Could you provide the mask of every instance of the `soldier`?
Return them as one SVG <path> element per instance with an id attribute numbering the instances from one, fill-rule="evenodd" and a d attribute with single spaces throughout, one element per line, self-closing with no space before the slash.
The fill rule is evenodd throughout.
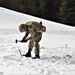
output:
<path id="1" fill-rule="evenodd" d="M 40 58 L 40 57 L 39 53 L 40 55 L 39 49 L 40 47 L 39 42 L 41 41 L 42 37 L 42 33 L 45 29 L 46 32 L 46 28 L 42 28 L 44 27 L 42 24 L 42 22 L 38 23 L 40 22 L 31 21 L 29 22 L 28 22 L 25 24 L 21 24 L 19 27 L 20 32 L 26 32 L 25 35 L 21 41 L 22 42 L 28 42 L 26 41 L 30 40 L 29 45 L 28 52 L 25 54 L 22 55 L 26 57 L 31 57 L 31 52 L 33 48 L 34 47 L 35 47 L 34 51 L 35 53 L 35 57 L 32 57 L 33 59 Z M 27 37 L 30 33 L 30 37 L 27 38 Z"/>

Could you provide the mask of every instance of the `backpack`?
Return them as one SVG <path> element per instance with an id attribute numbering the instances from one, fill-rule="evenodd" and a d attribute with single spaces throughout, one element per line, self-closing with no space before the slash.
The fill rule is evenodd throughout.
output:
<path id="1" fill-rule="evenodd" d="M 39 31 L 46 32 L 46 27 L 42 25 L 43 24 L 38 22 L 32 21 L 28 21 L 30 22 L 26 22 L 26 25 L 31 28 L 33 28 L 37 33 Z"/>

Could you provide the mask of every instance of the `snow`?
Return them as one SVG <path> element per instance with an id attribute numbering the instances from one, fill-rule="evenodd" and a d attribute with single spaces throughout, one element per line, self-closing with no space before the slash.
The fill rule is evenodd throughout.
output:
<path id="1" fill-rule="evenodd" d="M 53 22 L 39 18 L 38 18 L 28 15 L 20 13 L 4 8 L 0 7 L 0 75 L 75 75 L 75 27 L 68 26 L 61 24 Z M 28 48 L 28 42 L 26 43 L 15 43 L 15 39 L 22 39 L 24 33 L 20 33 L 18 30 L 18 26 L 22 23 L 24 23 L 31 20 L 40 21 L 38 22 L 42 21 L 43 23 L 47 28 L 47 29 L 46 33 L 43 33 L 43 37 L 40 43 L 40 55 L 41 59 L 34 59 L 23 57 L 20 56 L 19 51 L 20 49 L 22 53 L 22 54 L 26 53 Z M 34 51 L 32 51 L 32 56 L 34 56 Z"/>

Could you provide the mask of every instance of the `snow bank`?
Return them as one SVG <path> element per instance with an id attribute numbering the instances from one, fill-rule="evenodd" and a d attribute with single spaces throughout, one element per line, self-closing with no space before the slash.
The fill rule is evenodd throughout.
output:
<path id="1" fill-rule="evenodd" d="M 0 75 L 75 75 L 75 28 L 61 24 L 53 22 L 38 18 L 28 15 L 20 13 L 13 11 L 0 7 Z M 35 60 L 30 58 L 22 57 L 20 55 L 18 50 L 21 50 L 22 54 L 26 53 L 28 48 L 28 42 L 26 43 L 21 43 L 15 44 L 15 39 L 22 39 L 22 38 L 24 34 L 21 34 L 18 30 L 18 28 L 19 24 L 24 23 L 27 21 L 31 21 L 29 20 L 42 21 L 43 21 L 44 25 L 47 26 L 47 32 L 43 34 L 43 37 L 40 43 L 40 55 L 41 59 L 35 59 Z M 34 51 L 32 51 L 32 56 L 34 56 Z"/>

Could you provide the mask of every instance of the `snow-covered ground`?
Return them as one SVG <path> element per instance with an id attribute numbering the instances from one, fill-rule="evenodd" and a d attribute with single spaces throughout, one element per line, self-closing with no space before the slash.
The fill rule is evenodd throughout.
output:
<path id="1" fill-rule="evenodd" d="M 38 18 L 34 17 L 29 15 L 23 14 L 16 12 L 0 7 L 0 75 L 75 75 L 75 28 L 61 24 L 53 22 Z M 15 39 L 22 39 L 24 33 L 20 33 L 18 30 L 18 26 L 22 23 L 24 23 L 31 20 L 38 21 L 42 21 L 43 23 L 47 28 L 47 29 L 46 33 L 43 33 L 43 37 L 40 43 L 40 53 L 41 59 L 34 59 L 23 57 L 20 56 L 19 51 L 20 49 L 22 53 L 22 54 L 26 53 L 28 48 L 28 42 L 26 43 L 15 43 Z M 32 51 L 32 56 L 34 56 L 34 51 Z"/>

